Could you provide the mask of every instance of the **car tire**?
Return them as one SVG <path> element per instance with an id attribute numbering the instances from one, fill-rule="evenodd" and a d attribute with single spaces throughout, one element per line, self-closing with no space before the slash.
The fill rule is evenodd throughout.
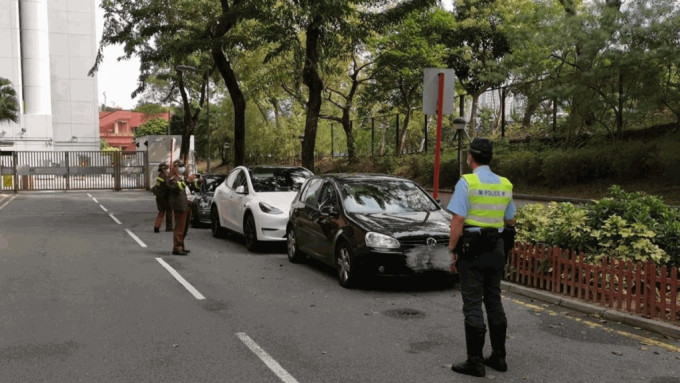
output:
<path id="1" fill-rule="evenodd" d="M 350 289 L 355 287 L 358 285 L 360 278 L 360 272 L 357 268 L 355 258 L 349 246 L 346 242 L 341 242 L 337 247 L 335 261 L 336 259 L 336 267 L 339 284 L 343 287 Z"/>
<path id="2" fill-rule="evenodd" d="M 291 263 L 300 263 L 304 261 L 305 257 L 303 253 L 298 249 L 297 242 L 297 238 L 293 226 L 289 225 L 287 229 L 287 252 L 288 258 Z"/>
<path id="3" fill-rule="evenodd" d="M 211 209 L 211 215 L 210 213 L 211 221 L 211 230 L 213 237 L 218 238 L 224 238 L 227 234 L 227 230 L 221 226 L 219 219 L 217 208 L 214 205 Z"/>
<path id="4" fill-rule="evenodd" d="M 243 228 L 245 243 L 246 247 L 249 251 L 254 252 L 259 248 L 259 242 L 257 238 L 257 231 L 253 215 L 251 213 L 247 213 L 244 218 L 243 224 Z"/>

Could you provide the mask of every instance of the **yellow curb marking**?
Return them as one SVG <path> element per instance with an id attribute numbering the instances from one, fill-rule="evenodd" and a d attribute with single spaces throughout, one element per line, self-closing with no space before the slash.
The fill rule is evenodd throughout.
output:
<path id="1" fill-rule="evenodd" d="M 562 316 L 576 322 L 584 324 L 592 328 L 598 328 L 611 333 L 615 333 L 644 343 L 647 345 L 653 345 L 664 349 L 668 351 L 680 353 L 680 348 L 673 345 L 652 339 L 627 332 L 603 326 L 602 324 L 596 323 L 571 316 Z M 515 303 L 525 307 L 530 308 L 536 312 L 545 312 L 552 316 L 560 316 L 560 314 L 552 310 L 539 306 L 520 301 L 520 300 L 504 297 L 505 299 L 509 299 Z"/>

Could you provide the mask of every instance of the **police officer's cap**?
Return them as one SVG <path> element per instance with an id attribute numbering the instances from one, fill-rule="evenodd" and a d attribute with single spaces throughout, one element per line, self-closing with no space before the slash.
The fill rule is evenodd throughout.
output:
<path id="1" fill-rule="evenodd" d="M 184 162 L 183 164 L 182 160 L 176 159 L 178 160 L 173 161 L 173 166 L 175 167 L 179 167 L 184 166 Z"/>
<path id="2" fill-rule="evenodd" d="M 162 171 L 166 169 L 167 167 L 168 169 L 168 165 L 164 162 L 163 162 L 158 165 L 158 171 Z"/>
<path id="3" fill-rule="evenodd" d="M 493 155 L 493 146 L 492 142 L 488 139 L 484 138 L 474 138 L 470 145 L 470 152 L 478 154 L 487 155 Z"/>

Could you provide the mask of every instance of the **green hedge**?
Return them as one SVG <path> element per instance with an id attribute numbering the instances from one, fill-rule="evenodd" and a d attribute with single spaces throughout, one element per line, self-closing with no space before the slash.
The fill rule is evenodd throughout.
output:
<path id="1" fill-rule="evenodd" d="M 680 266 L 680 210 L 666 206 L 660 198 L 642 193 L 627 193 L 617 186 L 612 186 L 608 196 L 592 204 L 577 206 L 568 203 L 528 204 L 519 209 L 517 215 L 518 241 L 544 244 L 586 253 L 588 261 L 595 262 L 604 257 L 636 261 L 652 261 L 659 265 Z"/>
<path id="2" fill-rule="evenodd" d="M 680 155 L 675 142 L 644 142 L 630 141 L 575 148 L 560 148 L 541 151 L 530 151 L 522 150 L 513 152 L 511 146 L 505 151 L 497 154 L 496 168 L 497 172 L 511 179 L 513 183 L 534 184 L 556 188 L 569 184 L 581 184 L 599 180 L 610 180 L 621 182 L 663 176 L 666 181 L 677 183 L 680 179 L 680 174 L 677 170 L 680 165 Z"/>

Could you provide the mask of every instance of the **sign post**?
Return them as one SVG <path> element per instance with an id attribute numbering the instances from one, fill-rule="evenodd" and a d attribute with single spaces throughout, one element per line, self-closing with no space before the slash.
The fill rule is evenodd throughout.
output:
<path id="1" fill-rule="evenodd" d="M 423 110 L 425 114 L 437 114 L 435 157 L 434 169 L 433 192 L 433 198 L 438 199 L 441 148 L 442 124 L 443 114 L 453 114 L 454 88 L 454 81 L 455 73 L 453 69 L 426 68 L 424 73 L 423 96 Z"/>

